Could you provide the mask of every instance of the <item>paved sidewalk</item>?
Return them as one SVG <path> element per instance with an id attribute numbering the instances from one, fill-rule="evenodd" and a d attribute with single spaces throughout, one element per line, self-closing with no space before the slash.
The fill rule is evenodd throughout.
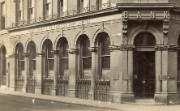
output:
<path id="1" fill-rule="evenodd" d="M 136 104 L 130 103 L 122 104 L 106 102 L 99 101 L 89 100 L 74 98 L 65 97 L 59 96 L 51 96 L 47 95 L 35 94 L 15 92 L 10 92 L 12 93 L 5 93 L 3 94 L 8 94 L 18 96 L 22 96 L 31 98 L 36 99 L 40 99 L 52 101 L 57 101 L 67 103 L 83 105 L 98 107 L 104 108 L 117 109 L 121 111 L 180 111 L 180 105 L 168 105 L 152 104 L 144 105 L 146 104 Z"/>

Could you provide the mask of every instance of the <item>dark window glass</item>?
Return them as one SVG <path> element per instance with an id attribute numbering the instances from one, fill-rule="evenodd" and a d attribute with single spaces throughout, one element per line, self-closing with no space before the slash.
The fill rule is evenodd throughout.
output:
<path id="1" fill-rule="evenodd" d="M 22 72 L 24 69 L 24 54 L 23 47 L 21 43 L 18 43 L 16 47 L 16 71 L 17 71 L 16 75 L 17 77 L 21 77 L 22 76 Z"/>
<path id="2" fill-rule="evenodd" d="M 60 77 L 63 77 L 64 75 L 65 70 L 68 70 L 69 66 L 69 59 L 68 55 L 69 57 L 68 51 L 68 47 L 69 49 L 68 44 L 68 43 L 66 39 L 64 38 L 63 38 L 59 41 L 58 45 L 59 44 L 60 53 L 59 54 L 59 59 L 60 57 L 59 62 L 59 68 L 60 66 L 59 70 L 60 68 L 59 73 Z"/>
<path id="3" fill-rule="evenodd" d="M 30 42 L 28 45 L 28 55 L 29 53 L 28 57 L 28 61 L 29 65 L 28 66 L 29 72 L 29 76 L 33 76 L 34 74 L 34 70 L 36 70 L 36 47 L 34 42 Z"/>
<path id="4" fill-rule="evenodd" d="M 88 49 L 90 46 L 90 42 L 88 38 L 89 37 L 83 36 L 82 35 L 81 44 L 81 57 L 83 68 L 83 69 L 90 68 L 91 68 L 91 53 L 89 49 Z"/>
<path id="5" fill-rule="evenodd" d="M 146 32 L 138 34 L 136 38 L 135 39 L 134 44 L 137 46 L 153 46 L 157 43 L 156 42 L 155 38 L 152 34 Z"/>
<path id="6" fill-rule="evenodd" d="M 44 70 L 45 72 L 44 71 L 45 77 L 48 77 L 49 76 L 49 72 L 50 70 L 54 70 L 54 54 L 52 52 L 52 43 L 49 39 L 45 41 L 43 45 L 44 57 L 43 56 L 45 64 L 44 65 Z"/>
<path id="7" fill-rule="evenodd" d="M 110 39 L 109 37 L 106 33 L 102 33 L 97 36 L 101 37 L 99 39 L 99 48 L 100 56 L 101 68 L 110 68 L 110 49 L 109 51 Z"/>

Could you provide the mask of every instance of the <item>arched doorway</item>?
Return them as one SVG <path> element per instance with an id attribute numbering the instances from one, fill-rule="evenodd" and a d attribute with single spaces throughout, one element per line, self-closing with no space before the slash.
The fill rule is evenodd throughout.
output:
<path id="1" fill-rule="evenodd" d="M 136 46 L 134 53 L 133 60 L 134 64 L 133 66 L 134 70 L 133 74 L 133 89 L 135 97 L 136 98 L 152 98 L 154 97 L 155 87 L 155 52 L 154 47 L 156 43 L 155 37 L 150 33 L 146 32 L 141 32 L 143 33 L 138 34 L 135 39 L 134 41 L 134 45 Z"/>

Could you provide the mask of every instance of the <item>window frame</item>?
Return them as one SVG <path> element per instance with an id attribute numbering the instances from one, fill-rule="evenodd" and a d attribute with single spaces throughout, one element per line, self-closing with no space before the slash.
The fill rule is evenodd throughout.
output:
<path id="1" fill-rule="evenodd" d="M 19 79 L 17 78 L 22 78 L 22 73 L 25 69 L 25 64 L 24 55 L 24 51 L 22 43 L 18 43 L 16 47 L 16 78 Z"/>
<path id="2" fill-rule="evenodd" d="M 50 72 L 53 71 L 54 71 L 54 55 L 52 52 L 53 51 L 52 47 L 53 49 L 53 44 L 52 43 L 49 39 L 45 41 L 43 45 L 43 50 L 44 54 L 42 55 L 44 55 L 43 60 L 44 58 L 43 72 L 44 70 L 43 76 L 44 74 L 44 78 L 49 78 L 50 76 Z M 53 65 L 51 65 L 52 63 Z"/>
<path id="3" fill-rule="evenodd" d="M 5 21 L 6 15 L 4 14 L 6 14 L 5 1 L 3 2 L 1 2 L 1 29 L 5 29 L 5 23 L 6 19 Z"/>
<path id="4" fill-rule="evenodd" d="M 34 21 L 35 15 L 35 0 L 28 0 L 28 18 L 30 22 L 30 23 Z"/>
<path id="5" fill-rule="evenodd" d="M 52 0 L 44 0 L 43 3 L 44 1 L 43 5 L 44 9 L 43 7 L 44 11 L 43 9 L 44 15 L 44 19 L 49 19 L 52 15 L 52 8 L 53 10 Z"/>
<path id="6" fill-rule="evenodd" d="M 19 26 L 22 22 L 23 20 L 23 0 L 17 0 L 16 3 L 16 21 Z"/>
<path id="7" fill-rule="evenodd" d="M 31 41 L 28 45 L 28 70 L 29 68 L 28 74 L 29 72 L 29 76 L 31 79 L 34 75 L 35 70 L 36 72 L 36 47 L 35 43 Z"/>

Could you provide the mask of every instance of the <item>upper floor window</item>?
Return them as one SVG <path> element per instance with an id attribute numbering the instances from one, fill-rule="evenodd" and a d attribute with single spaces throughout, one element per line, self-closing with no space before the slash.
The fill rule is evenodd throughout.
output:
<path id="1" fill-rule="evenodd" d="M 5 2 L 2 2 L 1 5 L 1 29 L 5 29 Z"/>
<path id="2" fill-rule="evenodd" d="M 32 23 L 35 16 L 35 0 L 28 0 L 28 11 L 30 23 L 31 21 Z"/>
<path id="3" fill-rule="evenodd" d="M 22 13 L 23 9 L 23 1 L 21 0 L 17 0 L 16 3 L 16 20 L 19 25 L 21 21 L 22 23 L 23 18 L 23 14 L 22 16 L 23 12 Z"/>
<path id="4" fill-rule="evenodd" d="M 64 5 L 64 0 L 58 0 L 58 14 L 61 15 L 62 15 L 62 14 L 64 10 L 63 11 Z"/>
<path id="5" fill-rule="evenodd" d="M 111 3 L 110 5 L 110 0 L 97 0 L 96 4 L 97 2 L 97 9 L 104 9 L 110 7 Z"/>
<path id="6" fill-rule="evenodd" d="M 52 15 L 52 0 L 44 0 L 44 18 L 47 19 L 51 17 Z"/>
<path id="7" fill-rule="evenodd" d="M 78 13 L 86 12 L 89 11 L 90 7 L 90 1 L 88 0 L 78 0 L 78 5 L 77 3 L 78 9 Z"/>

